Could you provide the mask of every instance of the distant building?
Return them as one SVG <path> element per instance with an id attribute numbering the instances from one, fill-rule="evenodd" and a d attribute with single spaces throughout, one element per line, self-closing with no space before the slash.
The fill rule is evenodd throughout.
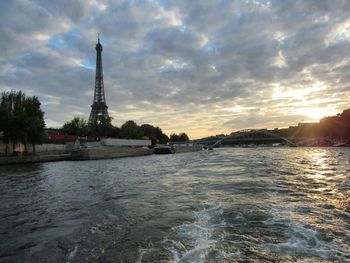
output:
<path id="1" fill-rule="evenodd" d="M 299 122 L 298 125 L 298 127 L 309 127 L 314 126 L 320 123 L 318 122 Z"/>

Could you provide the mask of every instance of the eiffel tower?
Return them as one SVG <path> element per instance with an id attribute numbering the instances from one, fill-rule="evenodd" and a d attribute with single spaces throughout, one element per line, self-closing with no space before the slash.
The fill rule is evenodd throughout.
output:
<path id="1" fill-rule="evenodd" d="M 96 123 L 102 118 L 106 119 L 109 118 L 105 97 L 103 78 L 102 57 L 102 46 L 100 43 L 100 37 L 98 33 L 98 42 L 96 45 L 96 50 L 97 54 L 96 59 L 96 67 L 95 86 L 93 103 L 91 106 L 91 112 L 89 118 L 89 123 L 94 124 L 92 123 Z"/>

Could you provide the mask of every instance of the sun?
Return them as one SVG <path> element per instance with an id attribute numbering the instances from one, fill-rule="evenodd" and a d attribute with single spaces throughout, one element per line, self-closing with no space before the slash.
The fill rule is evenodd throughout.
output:
<path id="1" fill-rule="evenodd" d="M 298 114 L 304 115 L 308 120 L 313 121 L 317 121 L 326 116 L 329 115 L 329 110 L 325 108 L 315 107 L 306 107 L 308 108 L 304 108 L 298 109 Z"/>

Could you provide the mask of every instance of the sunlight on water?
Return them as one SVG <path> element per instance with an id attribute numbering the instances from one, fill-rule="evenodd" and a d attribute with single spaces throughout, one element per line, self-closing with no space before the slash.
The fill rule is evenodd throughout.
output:
<path id="1" fill-rule="evenodd" d="M 47 257 L 53 262 L 182 262 L 345 262 L 350 261 L 350 187 L 349 178 L 350 150 L 346 148 L 287 148 L 228 148 L 194 153 L 98 161 L 50 163 L 6 168 L 0 167 L 1 200 L 0 231 L 0 261 L 46 262 Z"/>

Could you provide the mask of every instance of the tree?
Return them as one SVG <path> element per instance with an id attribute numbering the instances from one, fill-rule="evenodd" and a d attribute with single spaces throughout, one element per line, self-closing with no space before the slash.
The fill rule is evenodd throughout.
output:
<path id="1" fill-rule="evenodd" d="M 86 136 L 88 132 L 88 126 L 87 121 L 83 118 L 78 117 L 80 116 L 75 116 L 72 120 L 65 123 L 62 128 L 62 131 L 67 134 L 72 135 L 82 136 Z"/>
<path id="2" fill-rule="evenodd" d="M 3 132 L 3 140 L 6 146 L 5 147 L 5 154 L 8 154 L 8 145 L 10 141 L 10 115 L 11 107 L 9 103 L 10 103 L 9 93 L 3 92 L 1 96 L 0 107 L 0 131 Z"/>
<path id="3" fill-rule="evenodd" d="M 159 143 L 164 144 L 168 143 L 170 140 L 168 136 L 162 132 L 161 128 L 157 127 L 154 129 L 156 129 L 156 133 L 157 141 L 158 139 Z"/>
<path id="4" fill-rule="evenodd" d="M 163 134 L 162 130 L 158 127 L 155 127 L 151 125 L 147 124 L 142 124 L 141 126 L 141 130 L 144 137 L 148 137 L 152 142 L 152 145 L 154 145 L 158 142 L 162 144 L 164 144 L 168 142 L 169 141 L 169 137 L 167 135 Z"/>
<path id="5" fill-rule="evenodd" d="M 121 137 L 120 136 L 120 129 L 121 128 L 112 126 L 112 128 L 110 130 L 108 137 L 117 138 Z"/>
<path id="6" fill-rule="evenodd" d="M 173 133 L 171 134 L 170 135 L 170 141 L 173 142 L 179 142 L 180 140 L 179 135 L 178 135 L 174 133 Z"/>
<path id="7" fill-rule="evenodd" d="M 129 120 L 121 126 L 120 131 L 120 137 L 126 139 L 142 139 L 143 135 L 141 129 L 134 121 L 130 120 Z"/>
<path id="8" fill-rule="evenodd" d="M 24 108 L 25 94 L 20 91 L 18 92 L 13 91 L 9 92 L 3 92 L 1 98 L 1 110 L 4 115 L 3 115 L 2 119 L 3 123 L 2 125 L 2 129 L 4 133 L 4 141 L 6 144 L 6 154 L 7 152 L 7 144 L 11 141 L 13 145 L 13 150 L 19 140 L 23 139 L 25 123 L 24 120 L 25 115 Z"/>
<path id="9" fill-rule="evenodd" d="M 4 141 L 6 145 L 11 141 L 14 149 L 17 142 L 23 142 L 26 148 L 27 141 L 33 144 L 33 152 L 35 155 L 35 144 L 41 141 L 44 131 L 45 123 L 43 118 L 45 113 L 40 108 L 40 103 L 37 97 L 26 97 L 24 92 L 18 91 L 18 92 L 13 91 L 9 92 L 3 92 L 1 96 L 0 106 L 1 118 L 1 124 L 0 128 L 4 134 Z M 6 147 L 6 154 L 7 152 L 7 145 Z"/>
<path id="10" fill-rule="evenodd" d="M 185 133 L 181 133 L 179 134 L 180 140 L 180 141 L 185 142 L 189 141 L 189 138 L 187 134 Z"/>
<path id="11" fill-rule="evenodd" d="M 174 133 L 170 135 L 170 141 L 173 142 L 185 142 L 189 141 L 189 138 L 187 134 L 185 133 L 180 133 L 179 135 Z"/>
<path id="12" fill-rule="evenodd" d="M 157 139 L 156 128 L 151 125 L 147 124 L 142 124 L 140 128 L 141 130 L 142 135 L 143 133 L 143 138 L 151 140 L 152 145 L 155 145 L 157 141 Z"/>
<path id="13" fill-rule="evenodd" d="M 10 141 L 11 139 L 13 146 L 13 150 L 18 141 L 23 141 L 23 136 L 25 128 L 25 110 L 24 106 L 25 102 L 25 95 L 23 92 L 19 91 L 20 92 L 11 91 L 9 95 L 9 107 L 10 105 L 9 111 L 10 115 L 9 126 L 8 128 L 10 133 Z"/>
<path id="14" fill-rule="evenodd" d="M 350 138 L 350 109 L 345 109 L 342 113 L 337 115 L 338 116 L 331 116 L 323 118 L 320 121 L 319 127 L 321 135 L 327 137 L 342 139 L 346 138 Z"/>
<path id="15" fill-rule="evenodd" d="M 162 134 L 159 138 L 159 141 L 161 144 L 165 144 L 169 142 L 170 140 L 170 139 L 166 134 Z"/>
<path id="16" fill-rule="evenodd" d="M 89 123 L 88 128 L 89 134 L 98 137 L 109 137 L 116 131 L 111 123 L 112 119 L 113 118 L 109 117 L 100 116 L 97 121 L 93 123 Z"/>
<path id="17" fill-rule="evenodd" d="M 34 156 L 36 154 L 35 149 L 35 145 L 42 142 L 44 135 L 45 122 L 44 119 L 44 112 L 40 109 L 41 104 L 38 98 L 34 96 L 26 98 L 25 103 L 25 121 L 26 125 L 25 128 L 26 140 L 24 141 L 28 140 L 28 142 L 32 144 L 33 148 L 33 152 Z"/>

